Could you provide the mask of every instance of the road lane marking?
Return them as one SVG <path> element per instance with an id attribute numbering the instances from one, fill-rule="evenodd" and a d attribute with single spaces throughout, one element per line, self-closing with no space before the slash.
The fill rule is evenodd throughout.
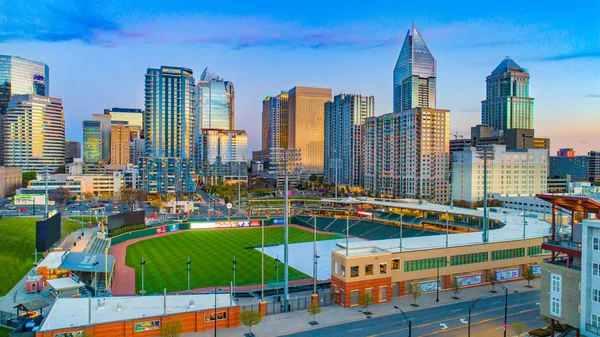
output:
<path id="1" fill-rule="evenodd" d="M 347 331 L 349 332 L 353 332 L 362 330 L 364 328 L 356 328 L 358 329 L 353 329 Z"/>
<path id="2" fill-rule="evenodd" d="M 448 328 L 448 326 L 446 325 L 447 324 L 441 323 L 439 324 L 441 329 L 444 330 Z"/>
<path id="3" fill-rule="evenodd" d="M 492 304 L 498 304 L 502 302 L 503 301 L 496 301 L 492 302 Z"/>
<path id="4" fill-rule="evenodd" d="M 402 328 L 376 334 L 370 335 L 367 337 L 376 337 L 402 331 L 407 330 L 407 328 Z M 442 320 L 426 323 L 416 326 L 412 326 L 412 328 L 420 328 L 429 326 L 441 323 L 447 321 L 448 319 Z M 504 310 L 504 307 L 475 313 L 471 315 L 472 317 L 496 311 Z M 530 305 L 536 303 L 534 300 L 530 302 L 526 302 L 509 306 L 510 309 L 522 306 Z M 451 317 L 449 319 L 455 319 L 458 317 Z M 479 323 L 471 323 L 471 325 L 475 325 Z M 508 316 L 515 315 L 513 314 L 509 314 Z M 415 318 L 410 318 L 411 321 Z M 537 307 L 535 310 L 539 310 Z M 504 317 L 503 315 L 500 317 Z"/>
<path id="5" fill-rule="evenodd" d="M 464 324 L 468 324 L 468 320 L 464 318 L 462 318 L 461 317 L 460 322 Z"/>
<path id="6" fill-rule="evenodd" d="M 455 312 L 462 311 L 462 309 L 458 308 L 460 309 L 451 310 L 451 312 Z"/>

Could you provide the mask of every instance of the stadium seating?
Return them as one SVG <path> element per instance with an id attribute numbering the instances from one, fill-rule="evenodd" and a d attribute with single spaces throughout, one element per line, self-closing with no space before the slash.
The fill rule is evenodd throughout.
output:
<path id="1" fill-rule="evenodd" d="M 93 254 L 105 254 L 106 250 L 106 248 L 110 246 L 110 241 L 108 240 L 97 237 L 94 237 L 88 244 L 85 250 L 83 251 Z"/>

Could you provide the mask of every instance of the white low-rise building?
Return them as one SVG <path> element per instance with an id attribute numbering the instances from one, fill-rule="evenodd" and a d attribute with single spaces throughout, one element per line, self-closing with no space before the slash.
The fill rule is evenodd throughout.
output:
<path id="1" fill-rule="evenodd" d="M 494 150 L 494 159 L 488 159 L 487 166 L 487 188 L 488 194 L 496 193 L 506 196 L 533 195 L 547 192 L 547 163 L 548 151 L 544 149 L 507 150 L 505 145 L 491 145 Z M 475 147 L 470 147 L 461 152 L 454 152 L 452 160 L 452 199 L 473 202 L 483 200 L 484 192 L 484 161 L 479 156 Z"/>

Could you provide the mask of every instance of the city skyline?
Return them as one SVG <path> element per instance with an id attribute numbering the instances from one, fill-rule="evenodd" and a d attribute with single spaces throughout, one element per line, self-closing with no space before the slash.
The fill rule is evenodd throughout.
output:
<path id="1" fill-rule="evenodd" d="M 600 55 L 593 27 L 597 21 L 591 14 L 598 5 L 590 3 L 590 10 L 574 15 L 549 7 L 540 12 L 534 4 L 520 4 L 521 11 L 515 14 L 510 5 L 500 9 L 473 2 L 465 12 L 451 11 L 451 20 L 443 18 L 451 5 L 439 3 L 425 8 L 403 8 L 402 14 L 391 14 L 399 4 L 372 6 L 354 17 L 348 10 L 335 10 L 335 15 L 300 10 L 292 15 L 282 9 L 256 9 L 241 3 L 225 11 L 209 6 L 197 14 L 189 15 L 192 10 L 174 5 L 167 10 L 157 3 L 149 3 L 140 14 L 135 14 L 139 8 L 133 5 L 116 8 L 109 6 L 89 7 L 75 3 L 58 9 L 45 2 L 38 7 L 26 0 L 20 8 L 7 7 L 7 21 L 1 22 L 3 53 L 43 62 L 49 65 L 53 83 L 51 95 L 64 99 L 67 139 L 81 141 L 81 120 L 110 106 L 143 107 L 145 68 L 169 65 L 191 68 L 197 74 L 207 66 L 236 84 L 236 120 L 248 132 L 249 150 L 260 149 L 260 118 L 262 98 L 285 88 L 304 86 L 332 88 L 334 94 L 349 92 L 376 96 L 376 116 L 392 112 L 392 72 L 406 32 L 413 20 L 437 59 L 437 106 L 452 110 L 451 133 L 468 134 L 468 129 L 480 120 L 481 101 L 485 99 L 485 77 L 508 55 L 531 74 L 530 96 L 535 98 L 535 127 L 537 135 L 552 138 L 552 153 L 562 147 L 572 147 L 581 154 L 595 149 L 600 137 L 591 127 L 599 118 L 595 115 L 600 97 L 600 83 L 588 74 L 600 72 Z M 48 11 L 48 16 L 33 24 L 19 16 L 28 10 Z M 564 119 L 565 111 L 576 111 L 580 118 Z M 232 24 L 224 29 L 216 23 L 226 20 Z M 53 34 L 40 34 L 54 26 L 58 27 Z M 174 33 L 182 30 L 193 32 L 179 36 Z M 181 23 L 169 27 L 168 23 L 177 20 Z M 58 18 L 66 19 L 56 26 Z"/>

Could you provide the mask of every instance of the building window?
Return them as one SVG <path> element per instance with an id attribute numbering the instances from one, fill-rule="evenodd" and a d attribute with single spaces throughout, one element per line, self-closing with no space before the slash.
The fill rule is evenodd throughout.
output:
<path id="1" fill-rule="evenodd" d="M 551 304 L 550 313 L 555 316 L 560 317 L 560 299 L 556 297 L 552 296 L 551 299 Z"/>
<path id="2" fill-rule="evenodd" d="M 359 291 L 357 290 L 350 292 L 350 306 L 355 306 L 359 305 Z"/>
<path id="3" fill-rule="evenodd" d="M 528 256 L 537 255 L 541 254 L 542 253 L 542 249 L 541 246 L 532 246 L 527 248 L 528 252 L 527 253 Z"/>
<path id="4" fill-rule="evenodd" d="M 561 293 L 561 276 L 556 274 L 551 274 L 551 291 L 555 293 Z"/>
<path id="5" fill-rule="evenodd" d="M 384 275 L 387 274 L 387 263 L 380 263 L 379 266 L 379 273 Z"/>
<path id="6" fill-rule="evenodd" d="M 408 261 L 404 261 L 404 271 L 407 272 L 423 270 L 430 269 L 434 269 L 438 267 L 447 267 L 447 257 L 439 257 L 437 258 L 432 258 L 416 260 Z"/>
<path id="7" fill-rule="evenodd" d="M 341 267 L 341 273 L 342 277 L 345 277 L 345 267 L 343 264 Z"/>
<path id="8" fill-rule="evenodd" d="M 600 328 L 600 315 L 595 314 L 591 314 L 591 322 L 590 322 L 592 326 L 596 328 Z"/>
<path id="9" fill-rule="evenodd" d="M 392 270 L 396 270 L 400 269 L 400 259 L 394 259 L 392 260 L 392 264 L 391 268 Z"/>
<path id="10" fill-rule="evenodd" d="M 550 296 L 550 314 L 557 317 L 561 317 L 561 313 L 562 283 L 562 276 L 558 274 L 551 273 Z"/>
<path id="11" fill-rule="evenodd" d="M 592 288 L 592 301 L 596 302 L 600 302 L 600 290 L 595 288 Z"/>
<path id="12" fill-rule="evenodd" d="M 598 277 L 600 277 L 600 264 L 596 263 L 593 263 L 592 266 L 592 275 Z"/>
<path id="13" fill-rule="evenodd" d="M 335 262 L 334 263 L 334 270 L 335 274 L 339 274 L 339 265 L 337 261 Z"/>
<path id="14" fill-rule="evenodd" d="M 372 276 L 373 274 L 373 264 L 367 264 L 369 265 L 365 265 L 365 276 Z"/>
<path id="15" fill-rule="evenodd" d="M 600 238 L 598 237 L 593 237 L 593 250 L 600 251 Z"/>
<path id="16" fill-rule="evenodd" d="M 379 300 L 380 302 L 388 300 L 387 299 L 387 288 L 386 286 L 383 286 L 379 287 Z"/>
<path id="17" fill-rule="evenodd" d="M 353 277 L 358 277 L 359 275 L 359 267 L 357 266 L 352 266 L 351 269 L 351 273 L 350 277 L 355 278 Z"/>
<path id="18" fill-rule="evenodd" d="M 468 264 L 475 263 L 487 262 L 488 260 L 488 253 L 486 252 L 482 252 L 480 253 L 466 254 L 451 256 L 450 259 L 450 264 L 451 266 Z"/>
<path id="19" fill-rule="evenodd" d="M 525 256 L 525 249 L 523 248 L 516 248 L 512 249 L 508 249 L 504 250 L 492 251 L 492 261 L 497 260 L 511 259 Z"/>

